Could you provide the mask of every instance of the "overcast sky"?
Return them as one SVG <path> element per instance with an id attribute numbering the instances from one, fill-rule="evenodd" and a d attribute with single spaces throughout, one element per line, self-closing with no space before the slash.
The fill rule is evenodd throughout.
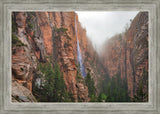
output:
<path id="1" fill-rule="evenodd" d="M 138 11 L 111 11 L 113 12 L 105 11 L 101 12 L 95 11 L 77 11 L 76 13 L 78 14 L 79 20 L 83 28 L 84 27 L 86 29 L 87 33 L 87 35 L 91 40 L 94 46 L 96 46 L 96 48 L 100 48 L 100 47 L 104 42 L 107 39 L 111 37 L 117 33 L 119 33 L 123 32 L 125 27 L 127 23 L 129 24 L 131 18 L 133 21 L 134 17 L 138 14 Z"/>

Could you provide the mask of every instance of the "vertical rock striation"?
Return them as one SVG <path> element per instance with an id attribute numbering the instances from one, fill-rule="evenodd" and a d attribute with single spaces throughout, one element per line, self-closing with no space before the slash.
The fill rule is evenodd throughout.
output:
<path id="1" fill-rule="evenodd" d="M 58 63 L 63 74 L 64 79 L 68 92 L 70 91 L 75 99 L 75 101 L 78 101 L 78 97 L 84 101 L 88 101 L 88 88 L 82 83 L 80 83 L 76 81 L 77 71 L 77 44 L 75 30 L 75 14 L 76 16 L 76 20 L 78 24 L 78 30 L 77 35 L 79 39 L 80 43 L 80 47 L 82 51 L 85 47 L 84 46 L 82 50 L 82 41 L 85 42 L 86 38 L 86 31 L 81 27 L 76 14 L 77 13 L 71 12 L 18 12 L 12 15 L 15 25 L 14 25 L 16 30 L 12 33 L 26 46 L 14 46 L 12 49 L 14 53 L 12 55 L 12 61 L 13 59 L 12 65 L 13 79 L 15 79 L 19 82 L 27 84 L 25 86 L 31 91 L 32 91 L 32 87 L 31 83 L 34 75 L 34 70 L 36 73 L 37 69 L 37 65 L 40 61 L 41 62 L 49 61 L 48 56 L 51 57 L 53 64 Z M 22 70 L 22 66 L 23 68 L 25 70 Z M 85 36 L 85 38 L 82 37 Z"/>
<path id="2" fill-rule="evenodd" d="M 144 93 L 148 93 L 148 77 L 144 77 L 147 75 L 144 76 L 144 72 L 148 72 L 148 12 L 140 12 L 134 19 L 131 24 L 129 28 L 125 33 L 115 36 L 107 41 L 104 47 L 104 51 L 101 55 L 103 59 L 102 61 L 103 61 L 105 67 L 108 71 L 110 77 L 112 77 L 116 75 L 119 71 L 121 73 L 121 77 L 122 79 L 126 79 L 128 84 L 128 89 L 130 97 L 133 98 L 137 93 L 138 86 L 140 82 L 142 79 L 146 81 L 146 83 L 144 83 L 144 87 L 143 89 Z"/>

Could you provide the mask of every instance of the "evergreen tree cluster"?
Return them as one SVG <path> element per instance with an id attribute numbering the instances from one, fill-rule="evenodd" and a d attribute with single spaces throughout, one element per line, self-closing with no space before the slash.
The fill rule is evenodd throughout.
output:
<path id="1" fill-rule="evenodd" d="M 90 98 L 96 95 L 96 89 L 94 85 L 94 81 L 91 77 L 89 68 L 88 70 L 87 68 L 88 72 L 85 78 L 85 82 L 88 88 L 88 94 L 90 95 L 88 95 Z"/>
<path id="2" fill-rule="evenodd" d="M 147 71 L 143 70 L 143 73 L 142 78 L 139 82 L 136 93 L 138 93 L 134 96 L 135 97 L 131 99 L 128 94 L 128 86 L 127 81 L 126 79 L 122 80 L 120 76 L 120 73 L 118 73 L 114 76 L 111 79 L 107 73 L 105 78 L 100 85 L 101 87 L 100 93 L 97 96 L 96 91 L 96 90 L 93 78 L 92 78 L 89 68 L 88 70 L 87 68 L 88 72 L 86 76 L 83 80 L 81 74 L 80 76 L 80 71 L 77 71 L 77 82 L 83 83 L 88 87 L 88 97 L 90 98 L 89 102 L 127 102 L 131 101 L 136 102 L 141 102 L 145 101 L 148 97 L 148 94 L 143 91 L 144 85 L 147 85 L 148 73 Z M 52 67 L 51 63 L 47 62 L 49 63 L 41 64 L 39 65 L 38 70 L 42 72 L 44 75 L 44 82 L 42 83 L 40 89 L 39 87 L 35 87 L 33 91 L 34 96 L 36 97 L 39 102 L 74 102 L 75 100 L 71 92 L 67 92 L 64 80 L 63 79 L 63 75 L 60 71 L 60 69 L 57 63 Z M 79 99 L 79 103 L 81 100 L 82 99 Z"/>
<path id="3" fill-rule="evenodd" d="M 38 68 L 38 70 L 42 72 L 45 76 L 44 75 L 44 79 L 43 83 L 42 83 L 40 88 L 36 87 L 34 88 L 33 93 L 36 97 L 39 102 L 69 102 L 73 100 L 74 100 L 72 95 L 71 92 L 67 92 L 64 80 L 63 79 L 63 75 L 60 71 L 60 69 L 57 63 L 54 65 L 54 69 L 50 63 L 46 63 L 44 64 L 40 64 Z"/>
<path id="4" fill-rule="evenodd" d="M 102 83 L 102 88 L 100 94 L 98 96 L 97 101 L 100 102 L 128 102 L 130 101 L 130 97 L 128 95 L 128 91 L 127 82 L 126 80 L 122 80 L 120 76 L 120 73 L 117 73 L 115 76 L 110 79 L 108 75 L 106 75 L 106 77 L 104 81 Z"/>
<path id="5" fill-rule="evenodd" d="M 140 78 L 139 82 L 136 92 L 138 94 L 134 95 L 134 99 L 133 97 L 132 100 L 134 102 L 141 102 L 148 101 L 148 91 L 146 92 L 144 92 L 143 88 L 144 90 L 144 85 L 147 85 L 147 91 L 148 89 L 148 71 L 146 71 L 143 67 L 143 73 L 141 79 Z"/>
<path id="6" fill-rule="evenodd" d="M 88 72 L 86 77 L 85 78 L 85 84 L 87 85 L 88 89 L 88 93 L 89 93 L 88 97 L 90 98 L 90 102 L 128 102 L 130 101 L 130 97 L 128 95 L 128 91 L 127 82 L 126 80 L 122 80 L 120 76 L 120 73 L 118 73 L 113 77 L 110 79 L 108 74 L 106 74 L 106 76 L 104 80 L 102 82 L 100 86 L 101 87 L 101 91 L 100 91 L 99 95 L 96 95 L 96 89 L 94 85 L 94 81 L 91 77 L 90 71 L 88 68 Z"/>

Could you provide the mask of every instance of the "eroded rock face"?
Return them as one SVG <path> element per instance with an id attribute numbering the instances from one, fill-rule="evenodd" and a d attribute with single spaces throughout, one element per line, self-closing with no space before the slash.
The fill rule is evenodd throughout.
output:
<path id="1" fill-rule="evenodd" d="M 133 21 L 131 26 L 128 31 L 126 36 L 127 44 L 127 53 L 131 55 L 132 56 L 127 56 L 127 59 L 131 61 L 126 61 L 128 62 L 127 65 L 131 64 L 130 65 L 130 68 L 127 69 L 127 77 L 128 83 L 133 83 L 132 85 L 128 85 L 128 87 L 131 92 L 131 96 L 135 94 L 134 93 L 136 94 L 136 90 L 139 82 L 142 77 L 143 79 L 143 72 L 146 71 L 148 72 L 148 14 L 147 12 L 143 13 L 139 13 Z M 146 93 L 148 93 L 148 88 L 147 90 L 148 84 L 148 83 L 143 86 L 145 86 L 144 91 Z M 132 70 L 132 74 L 130 76 L 129 74 Z"/>
<path id="2" fill-rule="evenodd" d="M 23 90 L 29 89 L 27 90 L 31 92 L 32 92 L 32 82 L 34 74 L 34 70 L 35 72 L 37 68 L 37 61 L 41 59 L 43 62 L 44 58 L 44 50 L 43 45 L 40 47 L 38 40 L 34 39 L 34 37 L 32 29 L 29 29 L 28 26 L 29 25 L 28 20 L 28 14 L 23 12 L 12 13 L 12 19 L 14 23 L 15 29 L 12 33 L 13 34 L 18 38 L 13 40 L 15 40 L 15 43 L 18 39 L 21 43 L 21 45 L 13 45 L 12 48 L 12 80 L 17 82 L 22 86 L 27 88 Z M 13 86 L 20 86 L 17 84 Z M 17 92 L 17 96 L 20 96 L 22 95 L 18 95 L 18 93 Z M 12 95 L 13 93 L 15 91 L 12 91 Z M 42 44 L 44 43 L 40 43 Z M 32 20 L 33 22 L 33 19 Z"/>
<path id="3" fill-rule="evenodd" d="M 27 47 L 23 46 L 21 47 L 13 47 L 12 50 L 12 71 L 13 79 L 16 80 L 27 88 L 31 91 L 32 91 L 32 82 L 33 74 L 33 70 L 36 69 L 37 65 L 37 64 L 34 58 L 36 57 L 31 53 L 29 51 Z"/>
<path id="4" fill-rule="evenodd" d="M 124 34 L 118 35 L 108 41 L 107 42 L 105 48 L 104 46 L 105 51 L 100 55 L 102 56 L 104 65 L 108 72 L 110 77 L 112 77 L 116 75 L 119 71 L 121 74 L 121 78 L 123 79 L 127 79 L 128 87 L 129 94 L 132 99 L 136 93 L 136 91 L 140 82 L 141 79 L 144 78 L 144 74 L 143 76 L 144 71 L 148 72 L 148 13 L 146 12 L 140 12 L 135 18 L 132 22 L 130 27 L 126 33 Z M 144 93 L 148 93 L 148 88 L 147 90 L 148 84 L 149 83 L 145 83 L 143 89 Z M 144 79 L 147 80 L 149 79 Z"/>
<path id="5" fill-rule="evenodd" d="M 52 53 L 53 51 L 53 47 L 52 34 L 52 30 L 49 19 L 48 14 L 48 12 L 36 12 L 37 21 L 38 25 L 39 30 L 40 29 L 42 36 L 41 36 L 43 39 L 43 43 L 46 49 L 47 54 L 50 55 L 54 53 Z"/>
<path id="6" fill-rule="evenodd" d="M 78 97 L 82 98 L 84 102 L 85 101 L 88 101 L 88 89 L 86 85 L 78 83 L 81 86 L 77 86 L 76 78 L 77 74 L 77 48 L 75 32 L 75 15 L 77 16 L 76 17 L 79 29 L 78 34 L 79 41 L 82 41 L 84 45 L 82 47 L 82 42 L 80 44 L 83 51 L 86 46 L 86 31 L 80 26 L 77 15 L 73 12 L 37 12 L 33 13 L 29 12 L 27 13 L 21 12 L 17 12 L 12 15 L 13 18 L 17 25 L 16 28 L 17 31 L 13 33 L 18 37 L 18 38 L 21 42 L 25 44 L 25 46 L 16 47 L 18 46 L 16 46 L 12 48 L 13 52 L 12 57 L 12 63 L 13 79 L 17 81 L 21 84 L 28 88 L 31 92 L 32 90 L 32 82 L 34 74 L 37 70 L 37 62 L 42 62 L 49 61 L 48 56 L 53 58 L 52 59 L 53 64 L 58 63 L 63 74 L 64 80 L 68 91 L 71 91 L 75 99 L 75 101 L 78 101 Z"/>
<path id="7" fill-rule="evenodd" d="M 37 102 L 35 98 L 32 94 L 32 92 L 20 84 L 16 81 L 12 81 L 12 101 L 15 102 Z"/>
<path id="8" fill-rule="evenodd" d="M 78 93 L 79 97 L 82 101 L 87 102 L 88 100 L 88 89 L 85 85 L 84 87 L 84 84 L 80 83 L 77 83 L 76 86 L 78 89 Z M 87 99 L 86 100 L 86 98 L 87 98 Z"/>
<path id="9" fill-rule="evenodd" d="M 77 23 L 80 24 L 77 19 L 77 15 L 73 12 L 62 12 L 50 13 L 50 12 L 46 15 L 49 17 L 50 25 L 52 29 L 52 31 L 53 37 L 52 35 L 53 41 L 53 59 L 54 61 L 59 63 L 61 70 L 63 73 L 64 80 L 67 87 L 67 90 L 72 92 L 76 102 L 77 100 L 78 102 L 78 96 L 84 100 L 82 101 L 87 101 L 88 99 L 88 89 L 86 89 L 87 87 L 81 83 L 83 85 L 83 89 L 82 87 L 81 90 L 78 88 L 76 79 L 77 73 L 77 44 L 75 30 L 75 18 L 76 16 Z M 78 29 L 83 31 L 78 32 L 78 37 L 81 41 L 82 38 L 79 36 L 82 34 L 86 34 L 86 33 L 83 29 L 83 28 Z"/>

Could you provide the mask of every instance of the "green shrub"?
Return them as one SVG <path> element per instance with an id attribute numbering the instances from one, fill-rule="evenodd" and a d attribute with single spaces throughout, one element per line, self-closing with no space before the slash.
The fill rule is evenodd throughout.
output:
<path id="1" fill-rule="evenodd" d="M 32 25 L 34 24 L 28 23 L 28 28 L 33 29 L 34 26 Z"/>
<path id="2" fill-rule="evenodd" d="M 96 89 L 94 85 L 94 81 L 91 77 L 89 69 L 88 72 L 85 78 L 85 82 L 88 88 L 88 91 L 89 95 L 87 95 L 91 98 L 92 95 L 94 95 L 95 97 L 96 93 Z"/>
<path id="3" fill-rule="evenodd" d="M 91 102 L 97 102 L 97 97 L 94 95 L 92 95 L 90 101 Z"/>
<path id="4" fill-rule="evenodd" d="M 12 47 L 15 46 L 25 46 L 24 43 L 21 42 L 16 35 L 12 34 Z"/>
<path id="5" fill-rule="evenodd" d="M 30 17 L 36 16 L 35 12 L 29 12 L 27 13 L 28 17 L 29 17 L 32 18 Z"/>
<path id="6" fill-rule="evenodd" d="M 78 73 L 77 72 L 76 81 L 77 82 L 79 82 L 83 81 L 83 77 Z"/>
<path id="7" fill-rule="evenodd" d="M 17 28 L 15 21 L 14 21 L 12 17 L 12 32 L 16 32 L 16 28 L 17 30 L 16 26 Z"/>
<path id="8" fill-rule="evenodd" d="M 53 34 L 53 40 L 55 38 L 59 38 L 60 36 L 59 35 L 64 35 L 68 41 L 72 39 L 68 36 L 68 35 L 66 31 L 68 31 L 68 29 L 66 28 L 62 28 L 64 27 L 57 28 L 56 24 L 54 27 Z M 58 33 L 58 36 L 57 34 L 54 33 Z M 59 34 L 59 33 L 60 33 L 61 34 Z"/>
<path id="9" fill-rule="evenodd" d="M 148 85 L 148 71 L 145 70 L 145 68 L 143 68 L 143 72 L 142 76 L 139 81 L 136 92 L 138 94 L 134 95 L 134 96 L 131 100 L 134 102 L 141 102 L 148 101 L 148 90 L 146 93 L 144 90 L 144 86 L 147 85 Z"/>
<path id="10" fill-rule="evenodd" d="M 68 40 L 72 40 L 71 39 L 67 34 L 66 37 Z"/>
<path id="11" fill-rule="evenodd" d="M 54 30 L 56 31 L 54 32 L 66 32 L 68 29 L 62 27 L 58 28 L 55 26 Z"/>
<path id="12" fill-rule="evenodd" d="M 65 48 L 69 47 L 71 44 L 66 42 L 65 41 L 64 48 Z"/>
<path id="13" fill-rule="evenodd" d="M 104 93 L 100 93 L 97 100 L 99 101 L 97 102 L 105 102 L 107 98 L 107 97 Z"/>
<path id="14" fill-rule="evenodd" d="M 68 29 L 62 27 L 58 28 L 57 28 L 56 24 L 54 27 L 54 31 L 57 32 L 66 32 Z"/>
<path id="15" fill-rule="evenodd" d="M 30 29 L 33 29 L 34 27 L 33 23 L 34 23 L 33 17 L 37 16 L 36 15 L 35 12 L 29 12 L 28 11 L 27 16 L 26 22 L 28 26 L 26 26 Z"/>

